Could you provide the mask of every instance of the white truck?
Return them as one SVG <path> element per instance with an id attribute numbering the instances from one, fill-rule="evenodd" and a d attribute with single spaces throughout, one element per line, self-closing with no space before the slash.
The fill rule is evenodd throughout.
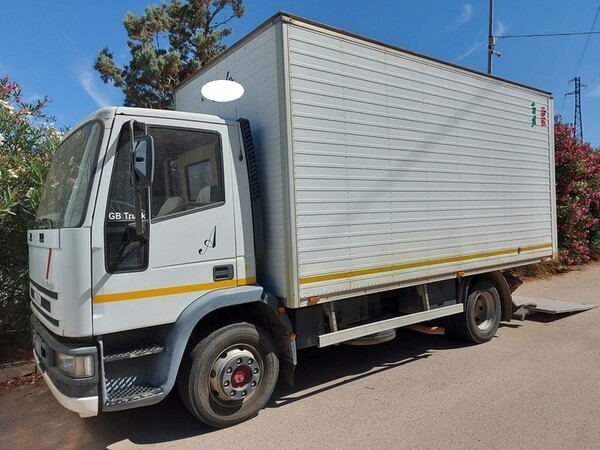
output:
<path id="1" fill-rule="evenodd" d="M 493 338 L 501 320 L 512 319 L 511 291 L 502 271 L 555 256 L 557 249 L 553 147 L 552 98 L 548 93 L 440 61 L 280 12 L 183 83 L 175 93 L 177 112 L 118 107 L 100 109 L 71 130 L 56 151 L 33 229 L 29 233 L 33 352 L 44 379 L 60 403 L 83 416 L 159 403 L 176 385 L 192 415 L 215 427 L 231 426 L 255 415 L 266 405 L 280 376 L 291 382 L 299 348 L 351 342 L 374 343 L 393 338 L 396 328 L 422 322 L 441 322 L 449 332 L 480 344 Z M 233 79 L 246 89 L 242 99 L 221 104 L 201 97 L 202 85 L 217 79 Z"/>

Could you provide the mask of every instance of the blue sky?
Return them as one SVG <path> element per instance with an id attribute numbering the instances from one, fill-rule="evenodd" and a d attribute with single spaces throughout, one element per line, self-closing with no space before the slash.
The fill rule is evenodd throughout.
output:
<path id="1" fill-rule="evenodd" d="M 47 95 L 54 101 L 47 111 L 56 117 L 59 125 L 73 126 L 87 114 L 103 106 L 123 104 L 121 91 L 102 82 L 92 66 L 98 51 L 107 45 L 120 63 L 127 63 L 129 55 L 122 21 L 127 10 L 140 15 L 146 7 L 161 2 L 153 0 L 22 0 L 4 1 L 0 11 L 0 75 L 6 73 L 24 85 L 25 96 L 31 98 Z M 486 71 L 489 0 L 376 0 L 369 2 L 362 0 L 245 0 L 246 12 L 243 18 L 231 22 L 233 34 L 227 43 L 232 44 L 278 11 L 284 11 L 480 71 Z M 493 75 L 553 92 L 555 100 L 555 114 L 561 114 L 565 122 L 574 122 L 574 96 L 564 96 L 575 87 L 568 81 L 577 75 L 587 87 L 582 92 L 583 139 L 600 148 L 600 34 L 588 36 L 498 39 L 497 49 L 503 55 L 493 60 Z M 600 0 L 581 0 L 570 2 L 562 0 L 495 0 L 495 35 L 506 35 L 577 32 L 590 32 L 600 5 Z M 593 30 L 600 31 L 600 16 Z"/>

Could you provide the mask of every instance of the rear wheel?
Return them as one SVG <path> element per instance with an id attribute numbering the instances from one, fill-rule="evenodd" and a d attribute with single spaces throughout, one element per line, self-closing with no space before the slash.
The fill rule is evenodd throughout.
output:
<path id="1" fill-rule="evenodd" d="M 218 427 L 227 427 L 244 421 L 254 416 L 265 406 L 272 394 L 278 378 L 279 363 L 271 337 L 260 328 L 248 323 L 239 323 L 226 326 L 213 332 L 201 340 L 184 362 L 178 380 L 180 394 L 186 406 L 194 416 L 211 426 Z"/>
<path id="2" fill-rule="evenodd" d="M 451 317 L 453 331 L 459 336 L 472 342 L 479 343 L 489 342 L 495 334 L 500 324 L 501 312 L 501 305 L 499 293 L 494 285 L 488 280 L 482 279 L 474 282 L 469 288 L 469 292 L 465 304 L 464 313 Z"/>

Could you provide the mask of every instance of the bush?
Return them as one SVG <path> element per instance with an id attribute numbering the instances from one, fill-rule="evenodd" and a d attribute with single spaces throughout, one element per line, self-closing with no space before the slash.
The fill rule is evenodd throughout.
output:
<path id="1" fill-rule="evenodd" d="M 54 125 L 54 120 L 43 112 L 49 101 L 48 97 L 28 102 L 23 99 L 21 85 L 10 80 L 10 76 L 6 75 L 0 79 L 0 255 L 0 334 L 26 328 L 29 314 L 28 281 L 28 251 L 26 237 L 27 230 L 33 222 L 53 153 L 59 142 L 62 134 Z"/>
<path id="2" fill-rule="evenodd" d="M 600 206 L 600 153 L 592 148 L 590 144 L 577 141 L 574 128 L 570 125 L 558 122 L 555 126 L 555 155 L 559 251 L 562 262 L 568 265 L 575 265 L 587 262 L 590 258 L 591 250 L 597 249 L 600 244 L 600 220 L 599 216 Z"/>

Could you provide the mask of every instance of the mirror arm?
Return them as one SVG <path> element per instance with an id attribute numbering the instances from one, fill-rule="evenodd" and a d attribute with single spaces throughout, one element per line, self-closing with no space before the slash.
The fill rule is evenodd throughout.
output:
<path id="1" fill-rule="evenodd" d="M 135 181 L 135 170 L 132 164 L 131 173 L 133 186 L 134 196 L 134 205 L 135 225 L 136 235 L 141 237 L 145 236 L 142 219 L 141 196 L 141 192 L 137 189 Z M 134 157 L 135 151 L 135 147 L 134 128 L 135 120 L 133 119 L 129 121 L 130 135 L 130 144 L 131 148 L 130 159 L 132 162 Z"/>
<path id="2" fill-rule="evenodd" d="M 144 231 L 142 218 L 141 197 L 141 191 L 134 191 L 134 201 L 135 223 L 136 236 L 144 236 L 145 232 Z"/>

